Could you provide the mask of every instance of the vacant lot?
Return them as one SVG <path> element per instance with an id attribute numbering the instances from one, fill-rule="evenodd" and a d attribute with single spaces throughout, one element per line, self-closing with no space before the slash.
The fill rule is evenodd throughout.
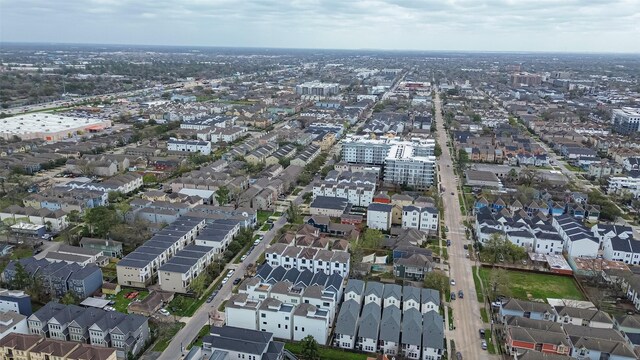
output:
<path id="1" fill-rule="evenodd" d="M 573 278 L 549 274 L 540 274 L 516 271 L 507 271 L 509 278 L 509 287 L 512 297 L 525 300 L 530 299 L 560 298 L 567 299 L 582 300 L 586 299 L 576 285 Z M 491 269 L 485 268 L 480 268 L 480 275 L 486 288 L 488 288 L 488 281 L 491 273 Z"/>
<path id="2" fill-rule="evenodd" d="M 349 352 L 340 349 L 318 346 L 318 354 L 320 359 L 327 360 L 366 360 L 368 356 L 364 354 Z M 285 344 L 285 348 L 293 353 L 297 355 L 301 354 L 303 349 L 300 343 L 295 343 L 287 342 Z"/>

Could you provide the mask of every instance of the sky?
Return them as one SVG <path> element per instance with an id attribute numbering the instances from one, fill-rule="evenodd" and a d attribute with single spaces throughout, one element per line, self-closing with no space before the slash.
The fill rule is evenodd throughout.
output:
<path id="1" fill-rule="evenodd" d="M 611 52 L 640 53 L 640 0 L 325 0 L 41 0 L 0 0 L 0 42 L 21 42 L 167 45 L 251 47 L 412 50 L 517 51 L 588 52 Z"/>

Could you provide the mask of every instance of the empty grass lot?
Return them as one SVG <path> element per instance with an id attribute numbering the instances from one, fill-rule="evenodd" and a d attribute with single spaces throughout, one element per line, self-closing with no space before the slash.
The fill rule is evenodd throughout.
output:
<path id="1" fill-rule="evenodd" d="M 567 299 L 582 300 L 586 299 L 576 285 L 573 278 L 569 277 L 549 274 L 543 274 L 515 271 L 507 271 L 509 278 L 509 286 L 512 297 L 523 300 L 532 299 L 560 298 Z M 487 268 L 481 268 L 479 273 L 485 288 L 488 286 L 491 270 Z"/>
<path id="2" fill-rule="evenodd" d="M 118 311 L 126 314 L 128 311 L 128 304 L 135 300 L 142 300 L 148 296 L 148 291 L 144 290 L 127 288 L 123 288 L 115 297 L 115 299 L 113 299 L 115 302 L 114 308 Z M 131 292 L 140 292 L 135 299 L 128 299 L 124 297 Z"/>

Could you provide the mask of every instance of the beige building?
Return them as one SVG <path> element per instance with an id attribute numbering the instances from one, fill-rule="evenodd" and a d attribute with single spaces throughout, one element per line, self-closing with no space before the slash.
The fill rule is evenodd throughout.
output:
<path id="1" fill-rule="evenodd" d="M 35 335 L 17 334 L 13 333 L 0 340 L 0 359 L 25 360 L 117 360 L 116 350 L 112 348 L 108 348 L 73 342 L 48 339 Z"/>

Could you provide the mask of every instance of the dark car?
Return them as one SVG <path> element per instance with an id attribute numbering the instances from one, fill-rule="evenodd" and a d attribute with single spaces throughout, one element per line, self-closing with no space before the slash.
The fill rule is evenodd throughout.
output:
<path id="1" fill-rule="evenodd" d="M 238 278 L 233 281 L 233 285 L 237 285 L 241 282 L 241 278 Z"/>
<path id="2" fill-rule="evenodd" d="M 461 300 L 462 299 L 464 298 L 464 294 L 462 290 L 459 290 L 458 292 L 458 296 Z"/>
<path id="3" fill-rule="evenodd" d="M 480 338 L 483 340 L 485 339 L 485 329 L 479 329 Z"/>
<path id="4" fill-rule="evenodd" d="M 456 360 L 463 360 L 463 358 L 461 352 L 456 352 Z"/>
<path id="5" fill-rule="evenodd" d="M 455 300 L 456 299 L 456 295 L 455 292 L 451 292 L 450 297 L 451 300 Z"/>
<path id="6" fill-rule="evenodd" d="M 451 192 L 451 195 L 454 195 L 454 192 Z"/>
<path id="7" fill-rule="evenodd" d="M 468 245 L 466 244 L 462 246 L 464 247 L 463 248 L 466 250 L 468 249 Z"/>
<path id="8" fill-rule="evenodd" d="M 213 302 L 211 301 L 215 298 L 213 297 L 215 296 L 211 295 L 206 299 L 206 303 L 208 303 Z"/>

